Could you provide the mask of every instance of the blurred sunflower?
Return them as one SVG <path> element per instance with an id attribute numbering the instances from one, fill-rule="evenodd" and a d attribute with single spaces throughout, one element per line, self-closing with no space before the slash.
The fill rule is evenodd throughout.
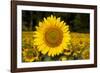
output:
<path id="1" fill-rule="evenodd" d="M 89 59 L 90 54 L 89 49 L 85 49 L 82 53 L 82 58 L 85 59 Z"/>
<path id="2" fill-rule="evenodd" d="M 23 60 L 26 62 L 34 62 L 32 61 L 38 60 L 38 53 L 36 53 L 34 49 L 32 49 L 24 48 L 22 53 L 23 55 Z"/>
<path id="3" fill-rule="evenodd" d="M 65 56 L 61 56 L 60 59 L 62 61 L 66 61 L 67 59 L 67 57 Z"/>
<path id="4" fill-rule="evenodd" d="M 52 15 L 49 17 L 46 18 L 48 19 L 44 18 L 45 19 L 41 22 L 39 22 L 39 26 L 36 26 L 36 29 L 34 37 L 35 37 L 34 40 L 34 44 L 37 45 L 38 49 L 41 53 L 45 55 L 46 53 L 48 56 L 52 56 L 52 57 L 56 55 L 58 55 L 62 53 L 63 53 L 64 49 L 68 48 L 69 43 L 70 45 L 70 39 L 71 41 L 69 27 L 70 26 L 66 25 L 66 24 L 63 20 L 62 22 L 60 18 L 61 17 L 57 18 L 56 17 Z"/>
<path id="5" fill-rule="evenodd" d="M 64 55 L 68 56 L 71 55 L 72 51 L 72 49 L 65 49 L 64 51 Z"/>

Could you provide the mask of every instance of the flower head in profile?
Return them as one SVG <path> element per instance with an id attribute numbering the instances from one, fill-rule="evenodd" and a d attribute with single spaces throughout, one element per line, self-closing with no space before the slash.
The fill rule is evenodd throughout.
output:
<path id="1" fill-rule="evenodd" d="M 60 16 L 59 18 L 55 18 L 57 17 L 52 15 L 46 18 L 44 18 L 44 19 L 41 23 L 40 21 L 38 26 L 36 26 L 36 31 L 33 33 L 35 33 L 34 36 L 34 44 L 37 45 L 38 49 L 38 51 L 39 51 L 43 54 L 45 55 L 46 53 L 48 56 L 52 56 L 52 57 L 56 55 L 58 55 L 62 53 L 63 53 L 64 49 L 68 48 L 68 46 L 70 43 L 70 38 L 71 40 L 70 35 L 69 27 L 63 20 L 62 22 Z"/>

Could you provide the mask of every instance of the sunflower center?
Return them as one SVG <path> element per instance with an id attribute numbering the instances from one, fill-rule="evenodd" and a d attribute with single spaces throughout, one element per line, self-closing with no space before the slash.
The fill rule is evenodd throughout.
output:
<path id="1" fill-rule="evenodd" d="M 57 28 L 51 28 L 47 29 L 47 31 L 45 33 L 45 41 L 49 47 L 56 47 L 60 45 L 62 41 L 63 35 L 61 30 Z"/>

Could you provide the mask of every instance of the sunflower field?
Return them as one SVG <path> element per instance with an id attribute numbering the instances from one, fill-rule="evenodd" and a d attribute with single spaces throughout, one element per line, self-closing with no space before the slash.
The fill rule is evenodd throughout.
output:
<path id="1" fill-rule="evenodd" d="M 83 27 L 83 24 L 82 25 L 78 25 L 80 24 L 80 15 L 75 15 L 73 20 L 71 20 L 72 22 L 70 23 L 66 21 L 67 19 L 63 17 L 55 15 L 56 14 L 52 14 L 46 17 L 40 18 L 42 17 L 36 18 L 36 16 L 32 17 L 29 19 L 25 20 L 23 19 L 22 34 L 22 62 L 29 62 L 52 61 L 58 61 L 75 60 L 82 60 L 89 59 L 90 55 L 90 41 L 89 26 L 85 25 Z M 27 24 L 28 20 L 30 20 L 29 24 Z M 75 25 L 68 25 L 72 23 Z M 26 18 L 24 13 L 24 18 Z M 36 22 L 32 22 L 34 21 L 34 18 Z M 32 25 L 32 24 L 36 24 L 37 25 Z M 82 29 L 82 28 L 84 28 L 83 32 Z M 86 22 L 82 22 L 84 23 Z M 67 16 L 68 18 L 68 15 Z M 83 17 L 84 19 L 84 16 Z M 76 28 L 73 28 L 74 27 Z"/>
<path id="2" fill-rule="evenodd" d="M 70 60 L 85 59 L 89 59 L 89 40 L 90 42 L 89 38 L 89 34 L 87 33 L 88 34 L 81 33 L 83 34 L 77 33 L 71 33 L 72 41 L 71 39 L 72 45 L 68 50 L 64 50 L 64 52 L 58 56 L 51 57 L 53 56 L 49 57 L 51 56 L 40 54 L 42 53 L 37 50 L 37 46 L 33 45 L 34 41 L 33 43 L 34 38 L 32 34 L 34 33 L 32 32 L 24 32 L 22 33 L 23 35 L 22 41 L 23 39 L 22 43 L 23 47 L 23 62 L 27 62 L 38 61 L 48 61 L 63 60 Z"/>

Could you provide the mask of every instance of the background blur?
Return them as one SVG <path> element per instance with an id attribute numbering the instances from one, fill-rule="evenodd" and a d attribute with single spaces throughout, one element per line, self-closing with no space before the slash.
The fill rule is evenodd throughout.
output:
<path id="1" fill-rule="evenodd" d="M 89 26 L 89 20 L 90 22 L 89 17 L 90 15 L 87 13 L 71 13 L 57 12 L 50 12 L 36 11 L 24 11 L 23 9 L 22 14 L 22 30 L 25 31 L 31 31 L 35 30 L 34 26 L 38 25 L 39 21 L 42 21 L 44 17 L 47 18 L 49 16 L 51 16 L 51 14 L 57 17 L 61 17 L 61 20 L 67 23 L 67 25 L 69 25 L 71 33 L 72 32 L 89 32 L 90 27 Z"/>

